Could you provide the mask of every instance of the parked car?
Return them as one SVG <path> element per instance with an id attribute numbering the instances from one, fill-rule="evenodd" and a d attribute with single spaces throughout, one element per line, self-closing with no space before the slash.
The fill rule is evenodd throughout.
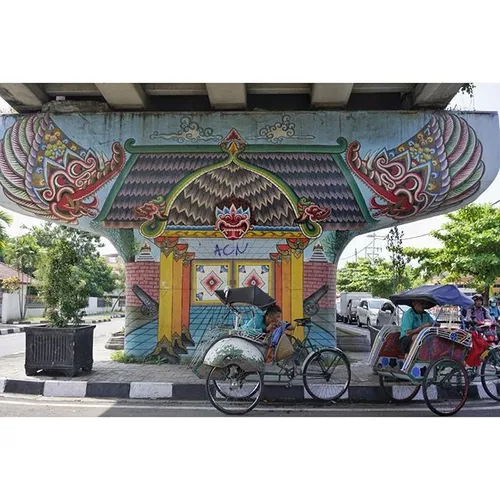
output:
<path id="1" fill-rule="evenodd" d="M 367 325 L 375 325 L 377 320 L 378 314 L 381 308 L 384 304 L 388 302 L 388 299 L 380 298 L 371 298 L 367 299 L 362 299 L 357 307 L 356 320 L 358 326 Z"/>
<path id="2" fill-rule="evenodd" d="M 343 319 L 342 318 L 340 310 L 340 297 L 336 299 L 336 321 L 339 322 Z"/>
<path id="3" fill-rule="evenodd" d="M 397 325 L 401 325 L 402 317 L 403 313 L 410 307 L 402 304 L 397 308 L 389 299 L 381 307 L 377 316 L 376 325 L 381 327 L 390 324 Z"/>
<path id="4" fill-rule="evenodd" d="M 340 321 L 342 321 L 349 324 L 356 321 L 356 315 L 357 313 L 356 309 L 358 304 L 361 299 L 366 298 L 370 298 L 372 297 L 371 293 L 367 292 L 340 292 Z"/>

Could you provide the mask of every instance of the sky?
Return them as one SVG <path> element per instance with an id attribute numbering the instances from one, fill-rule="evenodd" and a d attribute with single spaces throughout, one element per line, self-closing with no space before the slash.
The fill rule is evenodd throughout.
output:
<path id="1" fill-rule="evenodd" d="M 486 83 L 484 84 L 476 84 L 473 97 L 460 93 L 450 102 L 449 109 L 468 111 L 497 111 L 500 115 L 500 84 L 494 83 Z M 428 234 L 431 230 L 439 229 L 445 220 L 444 215 L 420 221 L 399 226 L 404 234 L 404 245 L 421 248 L 428 247 L 439 247 L 439 242 Z M 339 267 L 343 267 L 347 262 L 355 260 L 356 250 L 359 258 L 370 254 L 370 250 L 373 254 L 373 232 L 353 238 L 340 257 Z M 38 219 L 22 215 L 6 210 L 14 219 L 12 224 L 8 229 L 8 235 L 17 236 L 26 232 L 21 226 L 30 227 L 44 223 Z M 490 202 L 494 203 L 500 199 L 500 175 L 495 180 L 490 186 L 475 202 L 479 203 Z M 383 257 L 389 257 L 385 247 L 386 243 L 384 237 L 388 234 L 389 228 L 375 233 L 375 251 Z M 103 255 L 117 252 L 114 246 L 102 237 L 104 245 L 100 250 Z M 7 111 L 10 106 L 0 97 L 0 111 Z"/>

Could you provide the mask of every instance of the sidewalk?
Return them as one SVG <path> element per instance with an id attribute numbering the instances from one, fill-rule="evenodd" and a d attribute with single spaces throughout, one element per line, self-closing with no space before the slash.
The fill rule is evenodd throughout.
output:
<path id="1" fill-rule="evenodd" d="M 0 392 L 78 398 L 89 397 L 147 399 L 199 400 L 208 401 L 205 391 L 205 380 L 197 377 L 186 364 L 175 365 L 161 364 L 129 364 L 112 361 L 110 357 L 113 351 L 104 348 L 109 336 L 98 336 L 94 342 L 94 361 L 93 370 L 89 373 L 80 372 L 78 376 L 71 378 L 51 373 L 43 373 L 36 376 L 26 376 L 24 370 L 24 354 L 17 354 L 0 358 Z M 346 402 L 359 403 L 388 403 L 387 397 L 379 385 L 378 377 L 366 363 L 370 352 L 355 352 L 345 351 L 351 362 L 351 381 L 348 389 L 341 399 Z M 304 402 L 311 399 L 302 384 L 302 377 L 298 376 L 294 381 L 291 387 L 287 388 L 284 383 L 277 384 L 274 377 L 266 379 L 263 400 Z M 483 389 L 471 384 L 469 392 L 469 399 L 486 398 Z M 423 400 L 422 390 L 414 400 Z"/>

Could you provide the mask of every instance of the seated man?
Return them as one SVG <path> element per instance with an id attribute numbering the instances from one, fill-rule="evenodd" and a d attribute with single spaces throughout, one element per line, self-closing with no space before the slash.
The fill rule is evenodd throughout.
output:
<path id="1" fill-rule="evenodd" d="M 466 319 L 467 322 L 472 322 L 473 324 L 477 324 L 482 322 L 486 320 L 492 320 L 491 316 L 487 308 L 483 306 L 483 298 L 481 294 L 476 294 L 471 297 L 474 301 L 474 305 L 467 310 Z"/>
<path id="2" fill-rule="evenodd" d="M 273 304 L 264 311 L 258 311 L 252 318 L 242 325 L 242 328 L 254 329 L 260 332 L 271 333 L 282 324 L 281 317 L 282 310 L 277 304 Z M 295 327 L 287 323 L 286 330 L 291 331 L 295 329 Z"/>
<path id="3" fill-rule="evenodd" d="M 283 334 L 295 330 L 295 326 L 281 320 L 281 308 L 275 304 L 268 307 L 265 312 L 259 311 L 248 321 L 242 325 L 243 328 L 247 328 L 266 333 L 266 340 L 269 344 L 265 359 L 266 363 L 271 362 L 274 358 L 274 350 Z"/>
<path id="4" fill-rule="evenodd" d="M 405 358 L 410 350 L 412 342 L 419 333 L 425 328 L 432 326 L 434 322 L 434 318 L 424 309 L 430 306 L 425 301 L 417 300 L 412 302 L 412 307 L 405 311 L 403 315 L 400 333 L 400 343 L 401 351 Z"/>

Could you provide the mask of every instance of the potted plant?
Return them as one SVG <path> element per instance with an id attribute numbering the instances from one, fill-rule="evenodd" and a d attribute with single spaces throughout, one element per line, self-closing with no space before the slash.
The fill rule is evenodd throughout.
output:
<path id="1" fill-rule="evenodd" d="M 87 306 L 90 293 L 88 282 L 88 277 L 79 265 L 80 258 L 75 248 L 65 239 L 58 239 L 42 258 L 40 266 L 36 273 L 37 285 L 46 308 L 47 325 L 41 326 L 26 327 L 26 346 L 25 369 L 26 375 L 34 375 L 40 370 L 62 371 L 68 376 L 75 376 L 80 370 L 91 371 L 93 363 L 93 332 L 96 325 L 82 325 L 83 310 Z"/>

